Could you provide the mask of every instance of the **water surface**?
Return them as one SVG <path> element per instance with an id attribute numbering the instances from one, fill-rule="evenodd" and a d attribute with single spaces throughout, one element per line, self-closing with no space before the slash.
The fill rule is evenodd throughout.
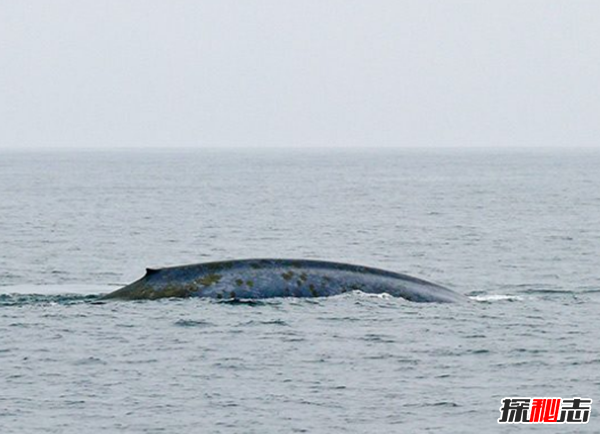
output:
<path id="1" fill-rule="evenodd" d="M 598 400 L 600 359 L 598 249 L 600 238 L 600 155 L 596 152 L 422 151 L 336 152 L 332 151 L 192 152 L 0 153 L 0 424 L 3 433 L 160 432 L 250 433 L 319 432 L 325 433 L 522 431 L 526 426 L 498 427 L 500 399 L 506 396 L 583 396 Z M 416 304 L 399 299 L 354 293 L 327 299 L 280 299 L 254 303 L 221 303 L 204 300 L 172 300 L 98 303 L 95 297 L 141 276 L 145 267 L 250 257 L 282 257 L 324 259 L 368 265 L 419 276 L 450 287 L 473 298 L 468 305 Z M 587 426 L 560 426 L 561 432 L 598 432 L 597 401 Z"/>

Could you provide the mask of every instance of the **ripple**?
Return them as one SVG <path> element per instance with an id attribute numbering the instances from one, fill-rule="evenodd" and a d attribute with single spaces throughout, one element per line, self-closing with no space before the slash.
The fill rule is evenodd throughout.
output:
<path id="1" fill-rule="evenodd" d="M 74 365 L 105 365 L 108 363 L 107 362 L 97 357 L 93 357 L 91 356 L 85 358 L 79 359 L 74 362 Z"/>
<path id="2" fill-rule="evenodd" d="M 27 294 L 11 293 L 9 294 L 0 294 L 0 307 L 14 307 L 34 305 L 65 305 L 81 303 L 90 303 L 96 301 L 98 297 L 97 295 L 62 294 L 53 295 L 37 294 Z"/>
<path id="3" fill-rule="evenodd" d="M 506 301 L 510 302 L 517 301 L 523 301 L 524 299 L 523 297 L 515 295 L 501 294 L 487 294 L 485 295 L 481 295 L 469 296 L 469 298 L 475 301 L 482 302 L 489 302 Z"/>
<path id="4" fill-rule="evenodd" d="M 214 324 L 208 321 L 203 320 L 181 319 L 174 322 L 174 326 L 181 327 L 209 327 L 214 326 Z"/>

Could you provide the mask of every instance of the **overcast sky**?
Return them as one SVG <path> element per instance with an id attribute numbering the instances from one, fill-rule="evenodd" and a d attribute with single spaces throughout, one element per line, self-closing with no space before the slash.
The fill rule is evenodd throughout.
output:
<path id="1" fill-rule="evenodd" d="M 600 147 L 600 1 L 506 0 L 441 1 L 327 0 L 1 0 L 0 5 L 0 148 L 52 147 L 87 148 L 120 147 L 322 146 L 403 147 L 521 146 Z"/>

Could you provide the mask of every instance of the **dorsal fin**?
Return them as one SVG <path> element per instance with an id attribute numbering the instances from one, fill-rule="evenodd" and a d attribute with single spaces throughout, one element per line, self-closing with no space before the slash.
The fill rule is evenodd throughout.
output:
<path id="1" fill-rule="evenodd" d="M 146 276 L 150 276 L 158 272 L 160 270 L 158 269 L 150 268 L 146 268 Z"/>

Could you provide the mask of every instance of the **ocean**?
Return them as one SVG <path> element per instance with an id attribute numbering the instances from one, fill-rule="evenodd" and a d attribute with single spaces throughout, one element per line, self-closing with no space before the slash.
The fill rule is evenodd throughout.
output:
<path id="1" fill-rule="evenodd" d="M 271 433 L 550 432 L 600 432 L 598 405 L 600 385 L 600 152 L 592 150 L 268 150 L 53 151 L 0 152 L 0 432 L 4 434 L 51 433 Z M 230 259 L 276 257 L 318 259 L 366 265 L 401 272 L 442 284 L 472 298 L 469 304 L 418 304 L 391 297 L 355 293 L 329 298 L 282 298 L 242 304 L 193 299 L 103 303 L 98 297 L 142 276 L 145 268 Z M 590 420 L 586 425 L 498 425 L 503 397 L 581 397 L 594 399 Z"/>

